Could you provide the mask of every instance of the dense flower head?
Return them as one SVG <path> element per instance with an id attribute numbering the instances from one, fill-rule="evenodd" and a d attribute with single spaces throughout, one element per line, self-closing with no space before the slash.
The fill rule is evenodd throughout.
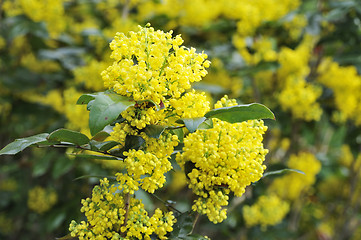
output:
<path id="1" fill-rule="evenodd" d="M 165 124 L 167 121 L 165 108 L 161 109 L 162 110 L 157 110 L 155 106 L 149 106 L 150 102 L 144 102 L 140 104 L 136 104 L 136 106 L 132 106 L 130 107 L 121 114 L 124 119 L 133 127 L 140 130 L 144 128 L 148 125 L 154 125 L 159 124 L 157 125 Z"/>
<path id="2" fill-rule="evenodd" d="M 321 164 L 319 160 L 311 153 L 306 152 L 302 152 L 297 155 L 291 155 L 288 163 L 288 167 L 292 169 L 296 169 L 304 172 L 304 174 L 296 173 L 290 173 L 278 178 L 271 184 L 270 191 L 275 193 L 279 196 L 284 199 L 294 200 L 300 196 L 302 192 L 308 189 L 315 183 L 316 179 L 316 175 L 320 172 L 321 168 Z"/>
<path id="3" fill-rule="evenodd" d="M 361 119 L 360 115 L 361 111 L 360 103 L 361 99 L 361 76 L 357 73 L 357 69 L 353 66 L 341 66 L 337 63 L 329 59 L 325 59 L 321 64 L 318 70 L 319 75 L 317 80 L 333 91 L 334 103 L 336 106 L 336 108 L 339 112 L 338 116 L 334 115 L 339 122 L 343 122 L 348 119 L 354 120 L 357 125 L 361 125 Z"/>
<path id="4" fill-rule="evenodd" d="M 290 208 L 289 204 L 281 199 L 275 195 L 263 195 L 258 198 L 256 203 L 251 206 L 247 206 L 247 205 L 243 207 L 243 216 L 245 220 L 247 226 L 261 225 L 262 229 L 265 230 L 267 226 L 275 225 L 281 222 L 288 212 Z"/>
<path id="5" fill-rule="evenodd" d="M 33 210 L 33 211 L 38 213 L 41 214 L 47 211 L 53 207 L 57 201 L 57 195 L 55 191 L 50 189 L 46 189 L 39 186 L 37 186 L 29 190 L 28 195 L 28 201 L 27 201 L 29 209 Z"/>
<path id="6" fill-rule="evenodd" d="M 181 98 L 177 99 L 170 99 L 170 103 L 179 118 L 188 118 L 203 117 L 206 112 L 210 110 L 209 102 L 204 92 L 198 93 L 196 93 L 193 89 L 192 91 L 185 93 Z"/>
<path id="7" fill-rule="evenodd" d="M 153 233 L 157 235 L 159 239 L 168 239 L 164 236 L 169 232 L 173 231 L 172 225 L 176 222 L 172 212 L 164 213 L 159 209 L 156 209 L 152 217 L 149 217 L 141 201 L 119 191 L 123 188 L 120 186 L 110 185 L 106 178 L 100 181 L 100 185 L 95 186 L 91 198 L 83 199 L 81 211 L 84 212 L 88 222 L 83 221 L 79 223 L 72 221 L 69 227 L 72 237 L 77 237 L 82 240 L 83 239 L 151 239 L 150 237 Z"/>
<path id="8" fill-rule="evenodd" d="M 267 150 L 263 148 L 262 140 L 263 140 L 262 134 L 264 134 L 267 128 L 263 123 L 263 121 L 253 120 L 233 124 L 218 120 L 214 120 L 212 129 L 200 130 L 190 134 L 184 139 L 184 144 L 183 153 L 178 154 L 176 158 L 179 165 L 184 169 L 188 179 L 188 185 L 199 198 L 194 204 L 193 209 L 194 210 L 207 215 L 210 220 L 216 223 L 220 222 L 226 218 L 225 211 L 220 208 L 228 204 L 228 194 L 232 191 L 237 196 L 241 196 L 244 192 L 246 187 L 261 178 L 265 167 L 263 163 Z M 222 99 L 226 103 L 227 99 Z"/>
<path id="9" fill-rule="evenodd" d="M 279 54 L 279 61 L 281 65 L 277 72 L 278 83 L 281 89 L 281 90 L 278 96 L 278 100 L 282 108 L 291 112 L 294 117 L 298 119 L 303 119 L 307 121 L 318 120 L 321 118 L 322 110 L 317 100 L 322 94 L 322 88 L 314 83 L 306 81 L 306 76 L 310 73 L 310 69 L 308 65 L 315 42 L 314 37 L 306 35 L 299 46 L 295 49 L 292 49 L 284 47 Z"/>
<path id="10" fill-rule="evenodd" d="M 148 137 L 145 133 L 140 134 L 145 141 L 143 148 L 138 150 L 131 149 L 123 153 L 126 158 L 124 161 L 127 172 L 125 173 L 117 173 L 117 180 L 122 186 L 124 183 L 124 191 L 133 194 L 139 187 L 151 193 L 152 193 L 157 189 L 163 186 L 166 180 L 164 174 L 172 168 L 169 158 L 178 142 L 177 136 L 170 133 L 163 133 L 159 139 Z"/>
<path id="11" fill-rule="evenodd" d="M 308 83 L 305 79 L 301 78 L 291 78 L 293 77 L 287 79 L 287 82 L 285 87 L 281 92 L 278 97 L 278 99 L 282 107 L 282 109 L 291 111 L 292 115 L 297 119 L 303 119 L 307 121 L 318 120 L 320 119 L 322 113 L 322 109 L 317 101 L 321 95 L 322 91 L 321 87 L 313 84 Z"/>
<path id="12" fill-rule="evenodd" d="M 194 48 L 189 49 L 182 46 L 183 41 L 179 34 L 174 38 L 171 31 L 166 33 L 147 26 L 143 28 L 139 26 L 139 32 L 129 32 L 128 36 L 122 33 L 118 33 L 110 44 L 112 51 L 111 58 L 114 58 L 114 63 L 101 73 L 106 87 L 112 89 L 119 94 L 131 97 L 136 101 L 145 100 L 152 100 L 158 104 L 168 96 L 172 97 L 179 98 L 184 91 L 191 88 L 191 83 L 199 81 L 207 74 L 206 67 L 209 67 L 209 61 L 206 60 L 207 56 L 205 53 L 198 54 Z"/>

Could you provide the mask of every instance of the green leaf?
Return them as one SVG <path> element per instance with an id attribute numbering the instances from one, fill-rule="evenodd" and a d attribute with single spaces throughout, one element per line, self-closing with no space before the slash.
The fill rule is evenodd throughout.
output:
<path id="1" fill-rule="evenodd" d="M 294 172 L 302 174 L 306 175 L 305 174 L 303 171 L 295 169 L 280 169 L 282 170 L 277 170 L 264 173 L 262 178 L 272 175 L 276 175 L 283 174 L 289 172 Z"/>
<path id="2" fill-rule="evenodd" d="M 91 150 L 96 151 L 100 151 L 104 152 L 107 151 L 112 148 L 118 145 L 119 145 L 119 143 L 115 141 L 98 142 L 93 140 L 89 142 L 90 148 Z"/>
<path id="3" fill-rule="evenodd" d="M 127 150 L 133 149 L 138 150 L 145 142 L 145 140 L 141 137 L 139 136 L 127 135 L 125 141 L 124 151 L 129 151 Z"/>
<path id="4" fill-rule="evenodd" d="M 213 123 L 212 119 L 207 119 L 199 125 L 197 129 L 209 129 L 213 128 Z"/>
<path id="5" fill-rule="evenodd" d="M 76 104 L 80 105 L 87 104 L 91 101 L 94 100 L 97 95 L 98 94 L 84 94 L 80 96 L 76 103 Z"/>
<path id="6" fill-rule="evenodd" d="M 205 117 L 200 117 L 198 118 L 189 118 L 181 119 L 178 121 L 176 122 L 182 122 L 184 123 L 186 128 L 192 133 L 196 131 L 197 129 L 206 119 Z"/>
<path id="7" fill-rule="evenodd" d="M 93 136 L 91 140 L 100 141 L 98 142 L 103 141 L 111 135 L 106 131 L 101 131 L 99 132 Z"/>
<path id="8" fill-rule="evenodd" d="M 154 125 L 148 125 L 144 130 L 144 131 L 149 137 L 156 138 L 158 139 L 167 127 L 168 126 Z"/>
<path id="9" fill-rule="evenodd" d="M 178 128 L 170 130 L 176 135 L 177 135 L 179 142 L 180 142 L 182 143 L 184 139 L 184 133 L 183 128 Z"/>
<path id="10" fill-rule="evenodd" d="M 89 138 L 85 135 L 79 132 L 67 129 L 59 129 L 53 132 L 48 136 L 48 140 L 52 141 L 56 141 L 67 142 L 72 143 L 79 146 L 89 143 Z"/>
<path id="11" fill-rule="evenodd" d="M 187 237 L 188 234 L 191 234 L 192 228 L 193 230 L 193 225 L 194 217 L 191 213 L 187 212 L 182 214 L 177 217 L 177 221 L 173 226 L 173 230 L 170 235 L 170 239 L 174 239 Z"/>
<path id="12" fill-rule="evenodd" d="M 133 100 L 127 97 L 122 96 L 112 93 L 107 94 L 103 93 L 99 93 L 95 98 L 92 103 L 90 108 L 89 121 L 89 126 L 91 134 L 94 135 L 100 131 L 104 129 L 105 126 L 111 123 L 117 119 L 120 114 L 130 106 L 135 104 Z"/>
<path id="13" fill-rule="evenodd" d="M 256 103 L 252 103 L 252 104 L 232 106 L 233 107 L 225 107 L 211 110 L 205 114 L 205 117 L 210 118 L 218 118 L 218 119 L 232 123 L 243 122 L 243 121 L 259 119 L 275 119 L 275 117 L 272 111 L 264 105 Z"/>
<path id="14" fill-rule="evenodd" d="M 57 159 L 56 160 L 53 165 L 52 171 L 52 175 L 54 179 L 57 179 L 61 176 L 70 171 L 73 166 L 74 162 L 69 160 L 70 159 L 65 156 L 63 156 Z"/>
<path id="15" fill-rule="evenodd" d="M 200 235 L 196 234 L 192 234 L 193 228 L 193 224 L 194 218 L 195 220 L 194 214 L 190 213 L 187 212 L 182 214 L 177 217 L 177 221 L 173 226 L 173 230 L 170 234 L 170 235 L 169 239 L 178 240 L 178 239 L 187 240 L 205 240 L 206 238 Z"/>
<path id="16" fill-rule="evenodd" d="M 4 147 L 0 152 L 0 155 L 6 155 L 4 154 L 13 155 L 21 151 L 30 146 L 38 143 L 43 142 L 47 140 L 48 133 L 44 133 L 40 134 L 24 138 L 17 139 L 13 142 Z"/>

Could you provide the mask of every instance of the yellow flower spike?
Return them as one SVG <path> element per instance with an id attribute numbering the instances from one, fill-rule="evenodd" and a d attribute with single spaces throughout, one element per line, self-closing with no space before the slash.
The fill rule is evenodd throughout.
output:
<path id="1" fill-rule="evenodd" d="M 176 160 L 185 172 L 188 178 L 188 185 L 199 198 L 194 203 L 192 209 L 202 214 L 207 214 L 209 220 L 215 223 L 222 222 L 226 217 L 226 210 L 221 208 L 228 205 L 228 194 L 232 191 L 236 196 L 240 196 L 245 192 L 245 187 L 261 178 L 265 167 L 262 163 L 267 152 L 263 147 L 262 140 L 262 136 L 267 128 L 263 125 L 263 121 L 249 121 L 232 124 L 218 120 L 214 120 L 214 125 L 212 129 L 204 130 L 199 130 L 187 136 L 184 140 L 184 152 L 177 155 Z M 233 100 L 228 100 L 226 96 L 219 104 L 226 103 L 234 104 Z"/>
<path id="2" fill-rule="evenodd" d="M 121 235 L 127 239 L 137 238 L 138 239 L 150 239 L 150 235 L 154 233 L 161 239 L 166 239 L 164 235 L 173 230 L 172 227 L 175 222 L 175 219 L 172 212 L 164 213 L 161 210 L 157 209 L 152 217 L 149 217 L 147 212 L 145 211 L 144 206 L 140 200 L 133 198 L 127 198 L 125 192 L 121 193 L 116 187 L 110 186 L 108 181 L 105 178 L 100 184 L 93 189 L 92 197 L 82 201 L 83 206 L 90 206 L 84 209 L 85 215 L 87 218 L 87 222 L 83 221 L 79 223 L 72 221 L 69 227 L 72 236 L 82 239 L 102 239 L 106 238 L 119 239 Z M 124 207 L 126 203 L 130 205 L 128 210 Z M 123 190 L 120 186 L 119 190 Z M 126 224 L 124 222 L 127 217 Z"/>
<path id="3" fill-rule="evenodd" d="M 281 222 L 288 212 L 290 208 L 289 203 L 280 199 L 280 198 L 275 195 L 268 195 L 270 196 L 262 195 L 253 206 L 243 206 L 243 216 L 245 220 L 247 226 L 261 225 L 263 231 L 267 229 L 265 227 L 275 225 Z"/>
<path id="4" fill-rule="evenodd" d="M 171 39 L 171 32 L 156 31 L 151 27 L 147 26 L 143 28 L 139 26 L 139 32 L 130 32 L 127 37 L 124 33 L 118 33 L 110 44 L 112 51 L 111 57 L 114 59 L 114 64 L 101 73 L 106 87 L 114 90 L 119 94 L 132 97 L 137 101 L 150 99 L 157 103 L 165 100 L 165 96 L 170 96 L 178 98 L 183 92 L 191 87 L 190 83 L 201 80 L 202 77 L 206 75 L 205 67 L 209 66 L 209 62 L 206 62 L 207 54 L 197 54 L 194 48 L 189 49 L 180 46 L 183 41 L 179 35 Z"/>
<path id="5" fill-rule="evenodd" d="M 53 207 L 57 201 L 57 195 L 55 191 L 49 189 L 45 189 L 39 186 L 37 186 L 29 190 L 28 195 L 28 207 L 35 212 L 41 214 L 47 211 Z"/>

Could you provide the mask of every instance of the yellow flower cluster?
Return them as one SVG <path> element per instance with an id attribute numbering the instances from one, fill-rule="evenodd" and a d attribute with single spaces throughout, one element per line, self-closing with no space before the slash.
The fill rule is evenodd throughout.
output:
<path id="1" fill-rule="evenodd" d="M 289 35 L 292 40 L 296 40 L 301 36 L 302 32 L 307 24 L 307 19 L 305 15 L 297 14 L 293 16 L 292 17 L 290 20 L 288 18 L 283 24 L 284 28 L 289 31 Z"/>
<path id="2" fill-rule="evenodd" d="M 314 41 L 310 36 L 306 36 L 302 43 L 294 50 L 289 48 L 283 48 L 279 54 L 279 60 L 281 67 L 277 70 L 277 75 L 281 91 L 278 97 L 279 102 L 284 110 L 289 110 L 295 118 L 307 120 L 305 121 L 319 120 L 322 114 L 322 110 L 317 100 L 322 95 L 322 89 L 318 86 L 305 80 L 310 71 L 308 64 L 314 43 Z"/>
<path id="3" fill-rule="evenodd" d="M 290 207 L 288 203 L 284 201 L 275 195 L 263 195 L 258 198 L 256 203 L 251 206 L 247 206 L 247 205 L 243 207 L 243 216 L 245 220 L 247 226 L 251 227 L 257 225 L 261 225 L 262 230 L 266 230 L 267 226 L 272 226 L 277 224 L 281 222 L 284 217 L 286 216 L 289 211 Z"/>
<path id="4" fill-rule="evenodd" d="M 274 48 L 273 39 L 266 37 L 261 37 L 253 40 L 252 44 L 248 44 L 246 38 L 240 37 L 239 35 L 235 35 L 233 39 L 233 43 L 237 48 L 242 57 L 247 63 L 251 65 L 255 65 L 262 61 L 276 61 L 278 57 L 277 53 Z M 247 49 L 248 45 L 250 45 L 253 51 L 252 53 Z"/>
<path id="5" fill-rule="evenodd" d="M 167 122 L 165 108 L 160 110 L 157 110 L 155 106 L 148 106 L 151 104 L 148 102 L 144 102 L 140 104 L 137 104 L 128 108 L 121 114 L 123 118 L 127 121 L 127 124 L 140 130 L 144 128 L 148 125 L 164 124 Z"/>
<path id="6" fill-rule="evenodd" d="M 288 78 L 287 81 L 286 86 L 279 95 L 279 101 L 283 109 L 291 111 L 294 118 L 299 119 L 303 119 L 307 121 L 318 120 L 321 118 L 322 110 L 317 100 L 321 96 L 322 92 L 322 88 L 308 83 L 302 78 Z"/>
<path id="7" fill-rule="evenodd" d="M 339 63 L 334 62 L 330 59 L 325 59 L 321 64 L 318 69 L 319 76 L 318 81 L 326 86 L 332 90 L 334 94 L 334 100 L 336 107 L 340 112 L 337 120 L 343 122 L 349 119 L 355 121 L 356 125 L 361 125 L 361 108 L 360 104 L 361 100 L 361 76 L 357 73 L 357 69 L 353 66 L 339 66 Z"/>
<path id="8" fill-rule="evenodd" d="M 236 99 L 229 99 L 228 95 L 223 96 L 220 100 L 215 103 L 214 107 L 215 109 L 225 107 L 230 107 L 238 105 Z"/>
<path id="9" fill-rule="evenodd" d="M 263 163 L 267 150 L 263 148 L 262 139 L 267 127 L 263 125 L 263 121 L 252 120 L 239 123 L 232 124 L 214 119 L 214 128 L 206 130 L 199 130 L 187 136 L 184 140 L 184 144 L 183 153 L 177 154 L 176 160 L 186 173 L 189 180 L 188 185 L 199 198 L 195 202 L 192 209 L 208 216 L 209 220 L 215 223 L 222 222 L 226 217 L 226 210 L 221 207 L 228 205 L 228 194 L 232 191 L 236 196 L 240 196 L 245 192 L 245 188 L 253 182 L 257 181 L 262 177 L 265 167 Z M 227 102 L 226 97 L 222 101 Z"/>
<path id="10" fill-rule="evenodd" d="M 282 18 L 285 15 L 299 6 L 300 1 L 283 0 L 281 4 L 278 0 L 264 0 L 258 1 L 246 0 L 240 1 L 218 0 L 167 0 L 163 1 L 145 1 L 139 6 L 140 12 L 138 16 L 141 21 L 155 15 L 165 15 L 173 20 L 168 23 L 168 27 L 181 26 L 208 27 L 208 25 L 217 20 L 217 18 L 224 17 L 230 19 L 234 19 L 238 21 L 238 31 L 244 35 L 253 34 L 256 28 L 260 26 L 265 21 L 270 21 Z M 267 12 L 263 10 L 267 8 Z"/>
<path id="11" fill-rule="evenodd" d="M 196 93 L 194 89 L 192 91 L 185 93 L 181 98 L 177 99 L 171 99 L 170 101 L 170 105 L 174 108 L 176 113 L 179 118 L 190 118 L 203 117 L 205 113 L 209 111 L 210 109 L 209 102 L 204 92 L 198 93 Z"/>
<path id="12" fill-rule="evenodd" d="M 164 213 L 159 209 L 156 209 L 152 217 L 149 217 L 141 201 L 130 197 L 129 194 L 122 193 L 122 185 L 110 185 L 106 178 L 100 181 L 100 185 L 94 186 L 91 198 L 83 199 L 81 211 L 84 212 L 88 222 L 82 221 L 79 223 L 73 220 L 69 227 L 72 237 L 77 237 L 81 240 L 90 239 L 110 239 L 114 240 L 121 239 L 146 239 L 150 240 L 152 234 L 156 234 L 159 239 L 167 239 L 166 234 L 174 230 L 172 227 L 176 220 L 172 212 Z"/>
<path id="13" fill-rule="evenodd" d="M 129 32 L 128 36 L 122 33 L 118 33 L 110 44 L 112 51 L 111 58 L 114 58 L 114 63 L 101 73 L 106 87 L 113 90 L 121 95 L 132 97 L 135 101 L 148 100 L 152 100 L 158 104 L 166 100 L 166 96 L 175 98 L 179 98 L 183 92 L 191 88 L 191 83 L 199 81 L 207 74 L 206 67 L 209 67 L 210 62 L 206 60 L 207 54 L 197 54 L 194 48 L 188 49 L 182 46 L 183 40 L 179 35 L 172 39 L 172 32 L 165 33 L 161 30 L 156 31 L 151 27 L 145 27 L 143 28 L 139 26 L 139 32 Z"/>
<path id="14" fill-rule="evenodd" d="M 57 196 L 56 192 L 50 189 L 45 189 L 39 186 L 37 186 L 29 190 L 28 195 L 28 201 L 27 201 L 29 209 L 33 210 L 33 211 L 38 213 L 41 214 L 47 211 L 53 207 L 57 201 Z"/>
<path id="15" fill-rule="evenodd" d="M 288 164 L 289 168 L 303 171 L 306 174 L 294 173 L 290 173 L 278 178 L 274 181 L 270 187 L 270 192 L 274 192 L 283 199 L 294 200 L 300 196 L 302 192 L 307 190 L 314 184 L 316 179 L 316 175 L 320 172 L 321 168 L 321 164 L 319 160 L 311 153 L 302 152 L 297 155 L 291 155 Z"/>

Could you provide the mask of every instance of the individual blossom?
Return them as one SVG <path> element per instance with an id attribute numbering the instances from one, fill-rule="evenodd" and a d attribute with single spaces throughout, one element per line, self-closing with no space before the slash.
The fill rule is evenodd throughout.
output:
<path id="1" fill-rule="evenodd" d="M 257 181 L 261 178 L 266 167 L 263 163 L 267 150 L 263 148 L 262 139 L 267 127 L 264 125 L 262 120 L 251 120 L 233 124 L 215 119 L 213 128 L 205 130 L 199 130 L 188 135 L 184 140 L 184 144 L 183 153 L 178 154 L 176 158 L 178 163 L 186 173 L 188 180 L 188 185 L 199 198 L 195 201 L 192 209 L 202 214 L 206 214 L 211 222 L 215 223 L 222 222 L 226 217 L 226 210 L 222 208 L 228 205 L 228 196 L 232 191 L 236 196 L 240 196 L 245 192 L 245 188 L 253 182 Z M 225 97 L 220 102 L 233 102 Z"/>
<path id="2" fill-rule="evenodd" d="M 152 217 L 149 217 L 141 201 L 130 196 L 130 194 L 122 192 L 122 185 L 110 185 L 106 178 L 100 181 L 100 185 L 95 186 L 92 192 L 92 198 L 82 199 L 82 206 L 81 211 L 85 213 L 87 220 L 79 223 L 73 220 L 69 227 L 72 237 L 77 237 L 81 240 L 90 239 L 110 239 L 114 240 L 119 239 L 151 239 L 151 235 L 155 234 L 160 239 L 167 239 L 166 235 L 174 229 L 172 227 L 176 220 L 172 212 L 164 213 L 159 209 L 156 209 Z"/>
<path id="3" fill-rule="evenodd" d="M 44 213 L 53 207 L 57 201 L 57 195 L 55 191 L 50 189 L 46 189 L 39 186 L 37 186 L 29 190 L 28 195 L 28 201 L 27 201 L 29 209 L 30 209 L 40 214 Z"/>
<path id="4" fill-rule="evenodd" d="M 194 48 L 189 49 L 180 45 L 184 42 L 180 36 L 172 37 L 172 32 L 165 33 L 161 30 L 156 31 L 151 27 L 147 26 L 145 27 L 139 27 L 139 32 L 130 32 L 127 36 L 122 33 L 118 33 L 110 44 L 112 52 L 111 57 L 114 61 L 112 65 L 102 72 L 102 77 L 107 88 L 112 89 L 118 94 L 132 97 L 135 101 L 152 100 L 158 104 L 165 101 L 167 97 L 179 98 L 183 92 L 191 88 L 191 83 L 200 81 L 208 72 L 204 69 L 209 66 L 209 61 L 206 60 L 207 55 L 203 53 L 198 54 Z"/>
<path id="5" fill-rule="evenodd" d="M 290 207 L 288 202 L 284 201 L 275 195 L 263 195 L 258 198 L 255 204 L 251 206 L 247 206 L 247 205 L 243 207 L 243 216 L 245 220 L 247 226 L 252 227 L 250 226 L 261 225 L 262 230 L 266 230 L 266 227 L 275 225 L 281 222 L 284 217 L 286 216 L 289 211 Z"/>

